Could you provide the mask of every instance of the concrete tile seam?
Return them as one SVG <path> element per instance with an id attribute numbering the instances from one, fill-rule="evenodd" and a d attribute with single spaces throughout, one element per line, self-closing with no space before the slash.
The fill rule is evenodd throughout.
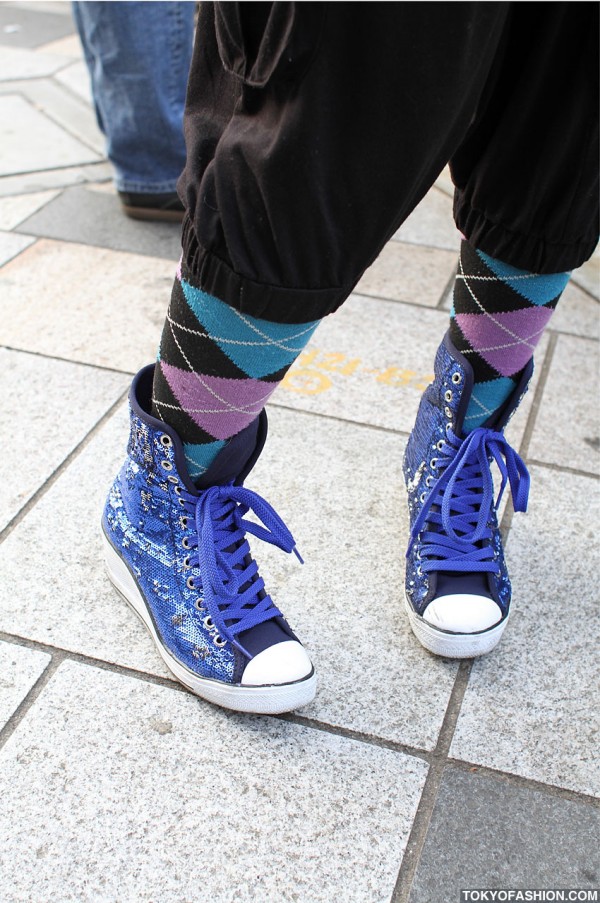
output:
<path id="1" fill-rule="evenodd" d="M 43 485 L 39 487 L 0 533 L 0 544 L 6 539 L 37 503 L 49 490 L 67 468 L 87 446 L 104 424 L 112 415 L 127 396 L 129 389 L 125 389 L 85 436 L 70 452 L 53 472 Z"/>
<path id="2" fill-rule="evenodd" d="M 84 149 L 92 154 L 96 159 L 81 161 L 74 165 L 81 166 L 93 163 L 105 162 L 104 156 L 98 152 L 98 148 L 94 148 L 80 135 L 74 135 L 71 130 L 66 127 L 64 122 L 58 121 L 48 113 L 47 109 L 40 104 L 32 101 L 31 97 L 22 92 L 0 92 L 2 98 L 19 98 L 37 116 L 41 117 L 52 124 L 53 128 L 58 129 L 78 144 Z M 58 168 L 53 166 L 45 166 L 36 165 L 28 169 L 12 171 L 8 175 L 15 177 L 48 172 Z"/>
<path id="3" fill-rule="evenodd" d="M 65 62 L 50 74 L 21 75 L 19 78 L 13 81 L 17 82 L 21 82 L 25 83 L 39 81 L 47 81 L 52 79 L 54 75 L 62 71 L 69 66 L 73 64 L 73 60 L 65 58 Z M 5 82 L 2 84 L 12 84 L 15 82 Z M 35 55 L 36 50 L 29 51 Z M 28 48 L 19 48 L 23 50 Z"/>
<path id="4" fill-rule="evenodd" d="M 0 750 L 12 735 L 28 712 L 34 704 L 50 680 L 65 657 L 60 652 L 53 655 L 41 674 L 4 725 L 0 730 Z"/>
<path id="5" fill-rule="evenodd" d="M 96 161 L 91 161 L 84 163 L 77 163 L 67 166 L 52 166 L 39 169 L 33 169 L 10 173 L 0 177 L 0 188 L 3 181 L 11 179 L 13 180 L 22 177 L 27 177 L 58 172 L 69 172 L 73 170 L 81 169 L 93 166 L 104 165 L 107 160 L 103 158 Z M 69 187 L 69 183 L 62 187 Z M 19 190 L 14 193 L 19 195 Z M 35 190 L 44 190 L 36 188 Z"/>
<path id="6" fill-rule="evenodd" d="M 449 279 L 442 292 L 441 296 L 435 309 L 441 310 L 445 310 L 444 304 L 446 299 L 450 292 L 455 280 L 455 273 L 452 273 Z"/>
<path id="7" fill-rule="evenodd" d="M 529 788 L 552 796 L 591 804 L 595 807 L 600 807 L 600 798 L 512 773 L 449 756 L 448 751 L 473 662 L 465 660 L 458 672 L 455 687 L 457 691 L 449 701 L 446 714 L 449 718 L 441 727 L 436 748 L 432 751 L 395 742 L 292 713 L 274 716 L 278 719 L 316 730 L 419 759 L 437 770 L 443 770 L 449 765 L 461 770 L 501 779 L 512 785 Z M 62 662 L 72 661 L 90 667 L 128 677 L 188 695 L 188 690 L 176 680 L 155 675 L 31 639 L 0 631 L 0 642 L 48 654 L 56 665 L 52 667 L 52 675 Z M 51 677 L 47 674 L 51 661 L 30 692 L 34 691 L 43 676 L 47 675 L 44 685 Z"/>
<path id="8" fill-rule="evenodd" d="M 126 376 L 131 378 L 135 375 L 134 371 L 126 371 L 105 365 L 87 362 L 39 351 L 26 348 L 19 348 L 5 344 L 0 344 L 0 348 L 10 351 L 33 356 L 43 359 L 52 360 L 64 363 L 73 364 L 95 370 Z"/>
<path id="9" fill-rule="evenodd" d="M 193 696 L 183 685 L 174 678 L 166 678 L 119 664 L 79 653 L 60 647 L 5 632 L 0 630 L 0 641 L 58 657 L 63 661 L 73 661 L 84 665 L 124 676 Z M 291 713 L 272 717 L 285 721 L 366 744 L 411 756 L 428 763 L 434 754 L 427 750 L 387 740 L 383 738 L 319 721 Z"/>
<path id="10" fill-rule="evenodd" d="M 113 248 L 107 248 L 106 246 L 93 244 L 81 239 L 69 238 L 62 237 L 58 238 L 51 235 L 40 234 L 35 236 L 38 240 L 50 241 L 59 244 L 85 246 L 87 248 L 91 248 L 103 251 L 111 251 L 117 254 L 133 254 L 146 257 L 150 259 L 156 259 L 171 263 L 175 267 L 176 263 L 171 256 L 162 256 L 154 254 L 143 253 L 139 251 L 131 251 Z M 20 227 L 16 227 L 13 231 L 19 234 L 28 234 L 25 232 L 21 232 Z M 66 185 L 65 189 L 75 186 Z M 27 219 L 29 219 L 36 215 L 38 211 Z M 39 172 L 45 172 L 51 170 L 42 170 Z M 58 200 L 55 197 L 54 201 Z"/>
<path id="11" fill-rule="evenodd" d="M 554 328 L 550 325 L 545 332 L 550 336 L 555 335 L 556 337 L 564 335 L 581 341 L 588 342 L 593 345 L 597 345 L 600 343 L 600 339 L 593 336 L 589 336 L 570 333 Z M 593 299 L 599 306 L 600 302 L 595 299 Z"/>
<path id="12" fill-rule="evenodd" d="M 535 430 L 535 425 L 541 406 L 544 392 L 552 364 L 559 335 L 569 335 L 550 329 L 547 330 L 549 342 L 541 366 L 539 379 L 537 384 L 519 450 L 519 454 L 524 458 L 529 466 L 538 466 L 556 473 L 570 474 L 596 480 L 600 479 L 598 474 L 576 468 L 572 468 L 552 462 L 545 462 L 528 456 L 528 450 L 530 442 Z M 514 511 L 512 505 L 507 505 L 500 526 L 504 542 L 508 539 L 514 515 Z M 597 343 L 595 339 L 588 340 Z"/>
<path id="13" fill-rule="evenodd" d="M 399 304 L 416 308 L 422 310 L 436 310 L 440 309 L 440 304 L 439 302 L 434 306 L 429 305 L 415 301 L 409 301 L 395 297 L 371 293 L 363 288 L 361 288 L 357 294 L 376 301 L 391 302 L 395 304 Z M 430 250 L 438 250 L 429 246 L 420 245 L 419 247 L 426 248 Z M 451 281 L 454 282 L 454 274 Z M 442 301 L 444 297 L 442 294 Z"/>
<path id="14" fill-rule="evenodd" d="M 331 725 L 326 722 L 293 713 L 276 716 L 278 719 L 342 737 L 407 755 L 421 760 L 429 764 L 433 757 L 433 752 L 424 749 L 396 742 L 370 734 L 342 727 L 338 725 Z"/>
<path id="15" fill-rule="evenodd" d="M 528 413 L 521 441 L 518 450 L 520 455 L 527 461 L 527 450 L 539 409 L 541 405 L 544 387 L 545 387 L 557 339 L 556 336 L 550 336 L 542 361 L 539 379 L 536 385 L 530 409 Z M 506 504 L 502 518 L 499 525 L 503 543 L 506 547 L 515 512 L 512 504 Z"/>
<path id="16" fill-rule="evenodd" d="M 26 251 L 29 250 L 35 246 L 39 240 L 39 237 L 27 235 L 27 233 L 17 233 L 25 237 L 30 237 L 34 240 L 29 244 L 11 254 L 0 264 L 0 269 L 15 260 Z M 17 234 L 15 230 L 8 230 L 8 234 Z"/>
<path id="17" fill-rule="evenodd" d="M 403 858 L 399 870 L 393 894 L 390 903 L 408 903 L 410 892 L 421 857 L 441 785 L 450 747 L 457 723 L 462 703 L 468 684 L 473 662 L 464 660 L 460 663 L 439 733 L 437 743 L 432 755 L 430 768 L 421 795 Z"/>
<path id="18" fill-rule="evenodd" d="M 305 414 L 334 422 L 356 425 L 387 434 L 400 436 L 404 438 L 408 438 L 409 434 L 408 432 L 362 421 L 333 415 L 324 412 L 300 410 L 292 405 L 279 401 L 269 401 L 267 408 L 278 408 L 283 410 Z"/>
<path id="19" fill-rule="evenodd" d="M 35 192 L 52 188 L 66 188 L 76 184 L 103 184 L 112 181 L 112 175 L 106 174 L 100 181 L 97 177 L 98 173 L 94 172 L 90 173 L 96 178 L 87 178 L 88 170 L 105 169 L 107 165 L 106 158 L 101 160 L 84 164 L 76 164 L 65 166 L 51 167 L 41 172 L 33 171 L 20 175 L 11 173 L 0 177 L 0 197 L 11 197 L 26 193 L 28 191 Z M 38 175 L 42 176 L 54 173 L 68 175 L 77 170 L 81 172 L 82 176 L 79 182 L 75 183 L 71 180 L 58 184 L 41 186 L 33 182 L 34 187 L 30 189 L 23 189 L 23 183 L 32 182 Z M 7 185 L 11 187 L 5 191 Z M 14 190 L 12 186 L 14 182 Z"/>
<path id="20" fill-rule="evenodd" d="M 552 362 L 558 338 L 558 336 L 550 330 L 548 344 L 546 352 L 542 362 L 539 379 L 534 393 L 533 400 L 526 424 L 519 450 L 521 456 L 526 458 L 532 434 L 534 430 L 544 392 Z"/>
<path id="21" fill-rule="evenodd" d="M 53 116 L 51 107 L 49 108 L 43 108 L 39 111 L 44 113 L 52 122 L 99 157 L 104 158 L 104 155 L 99 153 L 98 147 L 94 145 L 80 132 L 76 132 L 71 129 L 65 121 L 57 116 Z M 88 105 L 65 85 L 51 77 L 50 80 L 54 87 L 68 98 L 69 102 L 76 103 L 84 111 L 89 111 L 90 109 Z M 72 60 L 67 64 L 72 66 Z"/>
<path id="22" fill-rule="evenodd" d="M 557 785 L 547 783 L 513 773 L 500 770 L 459 759 L 449 756 L 446 764 L 450 765 L 458 770 L 496 779 L 500 779 L 513 786 L 531 789 L 545 794 L 551 797 L 560 798 L 576 802 L 583 802 L 591 805 L 595 808 L 600 808 L 600 797 L 573 790 Z"/>
<path id="23" fill-rule="evenodd" d="M 600 480 L 600 474 L 592 472 L 557 464 L 553 462 L 542 461 L 534 458 L 528 457 L 527 461 L 528 465 L 538 467 L 557 473 L 566 474 L 583 477 L 587 479 L 592 479 L 596 481 Z"/>
<path id="24" fill-rule="evenodd" d="M 593 294 L 583 283 L 578 281 L 577 277 L 575 276 L 572 281 L 577 287 L 581 291 L 589 298 L 595 302 L 596 304 L 600 305 L 600 298 Z"/>

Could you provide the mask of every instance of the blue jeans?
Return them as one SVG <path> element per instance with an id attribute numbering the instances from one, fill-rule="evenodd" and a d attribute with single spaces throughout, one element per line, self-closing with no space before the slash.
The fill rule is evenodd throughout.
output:
<path id="1" fill-rule="evenodd" d="M 98 123 L 107 140 L 107 154 L 114 167 L 116 187 L 120 191 L 139 193 L 167 193 L 175 190 L 177 180 L 185 165 L 185 149 L 182 127 L 184 103 L 193 43 L 194 2 L 73 2 L 73 12 L 90 75 Z"/>

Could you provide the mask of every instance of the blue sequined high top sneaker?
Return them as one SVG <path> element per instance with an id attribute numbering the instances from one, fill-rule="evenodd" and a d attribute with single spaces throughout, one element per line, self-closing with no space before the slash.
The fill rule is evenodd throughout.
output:
<path id="1" fill-rule="evenodd" d="M 411 628 L 423 646 L 435 654 L 452 658 L 470 658 L 486 654 L 499 642 L 509 616 L 511 591 L 497 519 L 497 509 L 506 484 L 510 486 L 515 511 L 526 511 L 529 488 L 529 476 L 526 466 L 504 437 L 503 429 L 525 393 L 533 368 L 531 361 L 519 383 L 501 410 L 481 427 L 465 435 L 462 426 L 472 390 L 473 376 L 471 365 L 456 349 L 447 334 L 436 355 L 434 381 L 424 393 L 405 453 L 404 472 L 408 493 L 411 532 L 406 569 L 406 606 Z M 496 499 L 491 469 L 495 461 L 501 476 L 501 484 Z"/>
<path id="2" fill-rule="evenodd" d="M 130 394 L 131 430 L 126 460 L 109 493 L 102 520 L 108 574 L 115 587 L 143 620 L 167 666 L 179 681 L 198 696 L 232 710 L 260 713 L 278 713 L 292 710 L 311 702 L 316 692 L 316 677 L 309 657 L 265 589 L 245 536 L 247 532 L 288 552 L 296 551 L 294 539 L 281 519 L 266 501 L 242 484 L 258 458 L 266 437 L 266 412 L 224 447 L 197 487 L 189 479 L 181 441 L 174 429 L 149 415 L 154 366 L 148 366 L 135 377 Z M 251 509 L 263 525 L 243 518 Z"/>

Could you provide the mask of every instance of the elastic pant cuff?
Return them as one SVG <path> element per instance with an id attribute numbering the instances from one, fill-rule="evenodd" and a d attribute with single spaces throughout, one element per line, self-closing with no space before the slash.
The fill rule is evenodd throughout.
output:
<path id="1" fill-rule="evenodd" d="M 350 293 L 354 286 L 326 288 L 298 288 L 259 283 L 237 273 L 224 261 L 202 247 L 198 241 L 191 219 L 186 215 L 183 225 L 182 238 L 183 255 L 182 262 L 182 275 L 184 279 L 203 291 L 218 298 L 241 312 L 257 318 L 280 323 L 305 323 L 320 319 L 336 310 Z"/>
<path id="2" fill-rule="evenodd" d="M 457 188 L 454 199 L 454 216 L 457 227 L 471 245 L 483 251 L 493 258 L 521 269 L 540 274 L 546 274 L 570 271 L 580 266 L 589 259 L 594 251 L 598 241 L 597 235 L 571 243 L 555 243 L 530 234 L 515 232 L 487 218 L 484 213 L 472 207 L 461 190 Z"/>

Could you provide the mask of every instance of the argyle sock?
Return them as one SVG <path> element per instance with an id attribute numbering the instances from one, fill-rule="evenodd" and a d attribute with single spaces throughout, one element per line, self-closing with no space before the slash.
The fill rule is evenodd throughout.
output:
<path id="1" fill-rule="evenodd" d="M 172 426 L 181 437 L 191 479 L 198 480 L 229 440 L 256 419 L 271 395 L 318 325 L 319 321 L 300 324 L 282 324 L 251 317 L 193 286 L 177 273 L 162 335 L 152 392 L 152 414 Z"/>
<path id="2" fill-rule="evenodd" d="M 453 344 L 468 359 L 474 370 L 474 384 L 463 427 L 467 433 L 480 426 L 500 407 L 513 391 L 524 368 L 532 357 L 536 346 L 570 277 L 570 272 L 541 275 L 518 269 L 493 258 L 462 241 L 454 291 L 454 302 L 451 314 L 450 333 Z"/>

